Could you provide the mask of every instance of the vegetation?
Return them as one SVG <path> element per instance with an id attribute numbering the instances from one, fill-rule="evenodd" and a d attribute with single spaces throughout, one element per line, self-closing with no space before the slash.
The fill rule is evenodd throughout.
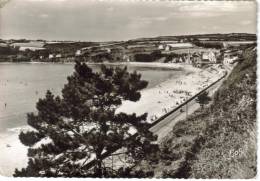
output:
<path id="1" fill-rule="evenodd" d="M 201 108 L 203 109 L 205 105 L 207 105 L 211 100 L 212 99 L 208 96 L 208 92 L 206 91 L 203 92 L 197 97 L 196 102 L 200 104 Z"/>
<path id="2" fill-rule="evenodd" d="M 213 48 L 220 49 L 224 48 L 223 45 L 223 43 L 221 42 L 203 42 L 196 39 L 195 39 L 191 42 L 194 44 L 199 47 L 208 48 Z"/>
<path id="3" fill-rule="evenodd" d="M 142 161 L 151 158 L 151 154 L 157 151 L 158 147 L 154 142 L 157 138 L 148 130 L 149 124 L 145 121 L 147 114 L 136 116 L 136 114 L 115 113 L 116 108 L 121 105 L 122 100 L 137 101 L 141 98 L 140 90 L 146 87 L 148 82 L 141 80 L 141 75 L 134 72 L 129 74 L 126 68 L 109 68 L 102 66 L 101 71 L 96 73 L 91 70 L 86 64 L 77 62 L 75 66 L 75 72 L 70 76 L 62 91 L 62 96 L 55 96 L 48 90 L 45 98 L 39 100 L 36 106 L 38 111 L 37 114 L 32 113 L 28 114 L 27 122 L 34 130 L 26 132 L 21 132 L 19 138 L 24 145 L 29 146 L 28 153 L 29 159 L 28 166 L 20 170 L 15 170 L 14 177 L 21 177 L 91 177 L 128 177 L 132 176 L 141 177 L 148 176 L 152 174 L 138 171 L 133 171 L 133 167 Z M 123 147 L 128 157 L 129 163 L 123 168 L 116 168 L 112 166 L 107 166 L 103 159 L 103 155 L 107 153 L 111 154 L 118 149 Z M 133 130 L 136 132 L 134 135 Z"/>
<path id="4" fill-rule="evenodd" d="M 45 48 L 51 53 L 59 53 L 71 55 L 75 56 L 74 55 L 77 50 L 85 47 L 96 46 L 98 45 L 98 43 L 90 42 L 77 42 L 65 43 L 62 42 L 58 43 L 47 44 L 43 47 Z"/>
<path id="5" fill-rule="evenodd" d="M 138 62 L 153 62 L 161 58 L 162 56 L 161 51 L 157 50 L 159 51 L 154 51 L 150 54 L 135 54 L 134 56 L 134 60 Z"/>
<path id="6" fill-rule="evenodd" d="M 98 54 L 94 56 L 91 57 L 91 60 L 94 62 L 101 63 L 99 62 L 111 61 L 109 62 L 113 61 L 113 58 L 111 54 L 107 53 L 101 53 L 103 54 Z"/>
<path id="7" fill-rule="evenodd" d="M 154 167 L 158 168 L 154 175 L 165 177 L 183 178 L 253 178 L 256 174 L 256 51 L 253 47 L 245 50 L 243 54 L 243 60 L 237 65 L 224 83 L 214 96 L 212 104 L 208 107 L 199 110 L 185 120 L 178 122 L 174 127 L 172 131 L 162 142 L 160 146 L 162 151 L 159 163 Z"/>

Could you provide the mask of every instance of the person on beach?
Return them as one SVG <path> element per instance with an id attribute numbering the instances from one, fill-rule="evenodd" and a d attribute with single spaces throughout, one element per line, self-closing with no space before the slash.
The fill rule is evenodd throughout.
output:
<path id="1" fill-rule="evenodd" d="M 6 109 L 7 106 L 7 103 L 4 104 Z"/>

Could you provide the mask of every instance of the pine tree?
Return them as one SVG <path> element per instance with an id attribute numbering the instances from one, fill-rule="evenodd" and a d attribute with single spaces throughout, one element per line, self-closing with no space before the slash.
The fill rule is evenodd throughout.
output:
<path id="1" fill-rule="evenodd" d="M 196 102 L 199 103 L 202 109 L 204 108 L 204 105 L 208 104 L 211 100 L 212 99 L 208 96 L 208 92 L 205 91 L 203 92 L 197 97 Z"/>
<path id="2" fill-rule="evenodd" d="M 157 138 L 149 131 L 149 123 L 146 122 L 146 113 L 139 116 L 135 114 L 115 113 L 116 109 L 122 104 L 122 100 L 138 101 L 141 96 L 140 91 L 147 86 L 148 82 L 141 80 L 141 75 L 136 72 L 128 73 L 126 68 L 109 68 L 103 65 L 100 71 L 94 72 L 84 63 L 76 62 L 74 73 L 68 77 L 68 83 L 64 85 L 61 96 L 55 96 L 48 90 L 44 99 L 39 99 L 36 105 L 37 110 L 37 114 L 29 113 L 27 117 L 28 124 L 33 128 L 32 131 L 21 132 L 19 136 L 21 142 L 28 147 L 28 155 L 29 159 L 27 167 L 20 170 L 15 170 L 14 176 L 19 177 L 29 176 L 34 177 L 104 177 L 129 176 L 132 170 L 133 166 L 148 158 L 152 153 L 157 151 L 158 147 L 155 143 Z M 111 154 L 119 148 L 124 148 L 131 161 L 131 167 L 117 169 L 113 170 L 104 166 L 104 153 Z M 88 164 L 92 160 L 93 165 Z"/>

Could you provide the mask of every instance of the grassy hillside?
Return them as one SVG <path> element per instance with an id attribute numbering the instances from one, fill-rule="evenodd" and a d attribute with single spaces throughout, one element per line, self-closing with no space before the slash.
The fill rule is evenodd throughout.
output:
<path id="1" fill-rule="evenodd" d="M 244 58 L 237 65 L 227 79 L 216 93 L 212 104 L 206 108 L 197 111 L 185 120 L 178 122 L 169 135 L 161 143 L 162 152 L 160 158 L 160 160 L 155 169 L 155 176 L 171 177 L 178 178 L 253 178 L 256 174 L 256 52 L 254 48 L 249 48 L 244 51 Z"/>
<path id="2" fill-rule="evenodd" d="M 68 54 L 75 55 L 75 52 L 79 49 L 83 48 L 84 47 L 94 46 L 98 45 L 98 43 L 92 42 L 79 42 L 65 43 L 62 42 L 58 43 L 46 44 L 44 47 L 51 53 L 57 53 Z"/>
<path id="3" fill-rule="evenodd" d="M 159 41 L 173 41 L 182 39 L 187 38 L 187 39 L 194 38 L 208 38 L 212 40 L 216 40 L 231 41 L 238 41 L 243 40 L 252 41 L 256 41 L 256 34 L 240 33 L 231 33 L 227 34 L 206 34 L 188 35 L 169 36 L 163 36 L 147 38 L 140 38 L 127 41 L 130 42 L 140 42 Z"/>

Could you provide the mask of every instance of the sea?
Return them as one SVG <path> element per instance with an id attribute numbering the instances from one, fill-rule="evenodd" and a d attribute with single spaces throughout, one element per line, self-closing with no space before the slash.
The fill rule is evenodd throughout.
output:
<path id="1" fill-rule="evenodd" d="M 55 95 L 61 95 L 61 90 L 67 82 L 67 77 L 73 73 L 74 69 L 74 63 L 67 64 L 51 63 L 0 63 L 0 175 L 5 176 L 12 176 L 16 167 L 19 169 L 26 167 L 28 161 L 27 152 L 28 147 L 24 146 L 19 140 L 18 136 L 21 131 L 28 130 L 28 126 L 26 122 L 26 115 L 30 112 L 37 112 L 35 107 L 37 102 L 40 98 L 44 98 L 47 90 L 49 90 Z M 182 74 L 184 70 L 178 68 L 174 69 L 165 67 L 164 68 L 155 66 L 145 66 L 150 64 L 139 65 L 131 64 L 127 65 L 129 73 L 130 72 L 136 71 L 142 75 L 142 79 L 149 82 L 148 86 L 142 92 L 142 94 L 167 80 L 177 78 Z M 100 64 L 91 64 L 90 67 L 95 71 L 100 71 Z M 126 66 L 124 65 L 113 65 L 109 64 L 108 66 Z"/>
<path id="2" fill-rule="evenodd" d="M 44 98 L 47 90 L 50 90 L 55 95 L 61 95 L 61 90 L 67 82 L 67 77 L 73 73 L 74 69 L 74 63 L 67 64 L 51 63 L 0 63 L 0 134 L 14 128 L 18 128 L 26 125 L 26 117 L 27 113 L 36 111 L 35 105 L 40 98 Z M 182 73 L 182 69 L 176 69 L 174 70 L 169 68 L 153 67 L 142 65 L 136 65 L 132 64 L 126 65 L 110 65 L 107 66 L 127 66 L 129 72 L 136 71 L 142 75 L 142 79 L 148 81 L 147 89 L 151 88 L 167 80 L 178 76 Z M 89 66 L 95 71 L 100 71 L 100 64 L 90 64 Z"/>

